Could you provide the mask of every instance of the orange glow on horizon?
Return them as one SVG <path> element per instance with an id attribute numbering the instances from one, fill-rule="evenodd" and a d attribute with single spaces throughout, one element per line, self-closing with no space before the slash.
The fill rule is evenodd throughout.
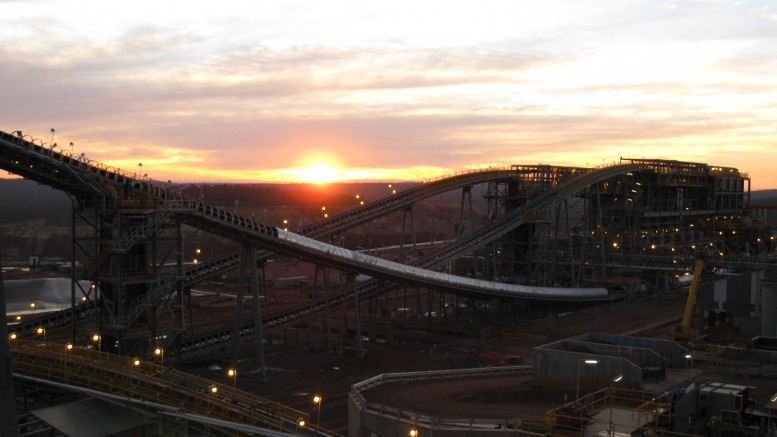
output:
<path id="1" fill-rule="evenodd" d="M 328 149 L 324 150 L 313 148 L 308 148 L 299 155 L 295 166 L 278 172 L 285 173 L 284 177 L 293 181 L 306 183 L 323 185 L 342 180 L 348 179 L 346 170 L 343 170 L 341 160 Z"/>
<path id="2" fill-rule="evenodd" d="M 323 163 L 317 163 L 305 168 L 295 169 L 298 173 L 299 180 L 303 182 L 315 184 L 327 184 L 339 180 L 343 172 L 342 170 Z"/>

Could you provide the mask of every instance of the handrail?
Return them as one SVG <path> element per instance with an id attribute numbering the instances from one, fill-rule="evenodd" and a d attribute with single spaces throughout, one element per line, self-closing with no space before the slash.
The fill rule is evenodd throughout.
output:
<path id="1" fill-rule="evenodd" d="M 498 426 L 516 429 L 520 428 L 521 419 L 516 417 L 493 419 L 478 419 L 470 417 L 449 417 L 443 418 L 426 415 L 374 402 L 368 402 L 364 396 L 363 392 L 383 384 L 400 381 L 411 381 L 435 379 L 460 378 L 467 378 L 498 375 L 528 374 L 532 372 L 532 365 L 523 365 L 519 366 L 491 367 L 445 370 L 406 372 L 381 374 L 352 385 L 349 395 L 350 400 L 363 412 L 372 412 L 384 415 L 389 415 L 400 420 L 411 421 L 414 425 L 438 428 L 458 428 L 471 429 L 485 427 L 492 429 Z"/>
<path id="2" fill-rule="evenodd" d="M 11 342 L 14 373 L 42 378 L 51 381 L 71 384 L 133 399 L 138 398 L 152 399 L 157 402 L 178 406 L 181 410 L 217 418 L 281 430 L 289 423 L 296 423 L 301 417 L 309 422 L 309 414 L 257 396 L 222 383 L 212 381 L 190 374 L 141 360 L 136 364 L 132 358 L 76 347 L 69 349 L 63 344 L 16 340 Z M 213 393 L 210 389 L 217 386 L 217 392 Z"/>

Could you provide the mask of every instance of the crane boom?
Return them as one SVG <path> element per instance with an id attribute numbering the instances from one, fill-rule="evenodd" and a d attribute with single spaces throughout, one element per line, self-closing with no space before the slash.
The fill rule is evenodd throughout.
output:
<path id="1" fill-rule="evenodd" d="M 669 335 L 673 338 L 679 340 L 689 340 L 695 337 L 696 333 L 692 326 L 696 300 L 704 266 L 704 259 L 702 255 L 697 255 L 694 268 L 693 278 L 689 289 L 688 296 L 682 320 L 680 325 L 674 326 L 669 329 Z"/>

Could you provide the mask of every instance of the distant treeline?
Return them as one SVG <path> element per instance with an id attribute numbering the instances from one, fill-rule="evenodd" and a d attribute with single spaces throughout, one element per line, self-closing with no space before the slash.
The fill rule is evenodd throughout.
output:
<path id="1" fill-rule="evenodd" d="M 769 190 L 763 190 L 753 191 L 751 194 L 751 206 L 756 207 L 777 207 L 777 189 L 771 189 Z"/>
<path id="2" fill-rule="evenodd" d="M 19 179 L 0 179 L 0 224 L 24 223 L 32 220 L 41 221 L 46 225 L 53 226 L 64 226 L 70 223 L 71 199 L 62 192 L 29 180 Z"/>
<path id="3" fill-rule="evenodd" d="M 205 202 L 224 207 L 233 207 L 237 201 L 239 206 L 254 207 L 269 207 L 282 206 L 299 207 L 307 209 L 315 209 L 324 206 L 338 210 L 348 209 L 359 205 L 361 201 L 368 202 L 392 195 L 394 190 L 399 192 L 415 185 L 410 183 L 339 183 L 324 185 L 294 184 L 195 184 L 187 185 L 182 188 L 183 194 L 194 199 L 202 195 Z"/>
<path id="4" fill-rule="evenodd" d="M 361 201 L 370 202 L 392 195 L 394 190 L 399 192 L 415 185 L 415 183 L 340 183 L 324 185 L 292 184 L 188 184 L 172 185 L 172 189 L 180 190 L 184 195 L 193 198 L 201 197 L 205 202 L 227 208 L 238 206 L 242 209 L 248 207 L 256 208 L 285 206 L 311 211 L 317 210 L 324 206 L 333 211 L 342 211 L 359 206 Z M 21 179 L 0 179 L 0 224 L 22 223 L 34 220 L 50 226 L 69 225 L 71 202 L 70 198 L 62 192 L 29 180 Z M 751 192 L 751 202 L 754 207 L 777 206 L 777 190 L 761 190 Z M 455 190 L 436 198 L 448 202 L 459 202 L 460 190 Z M 480 198 L 482 193 L 473 193 L 473 198 Z"/>
<path id="5" fill-rule="evenodd" d="M 398 183 L 394 184 L 382 183 L 343 183 L 325 185 L 287 184 L 183 184 L 170 186 L 174 190 L 179 190 L 185 195 L 192 198 L 201 197 L 205 202 L 227 208 L 237 206 L 241 208 L 250 207 L 256 208 L 286 206 L 309 210 L 317 210 L 324 206 L 333 211 L 341 211 L 358 206 L 361 201 L 369 202 L 391 195 L 394 189 L 399 192 L 412 186 L 412 183 Z M 68 225 L 70 221 L 71 200 L 65 193 L 29 180 L 21 179 L 0 179 L 0 224 L 15 224 L 28 222 L 34 220 L 50 226 Z"/>

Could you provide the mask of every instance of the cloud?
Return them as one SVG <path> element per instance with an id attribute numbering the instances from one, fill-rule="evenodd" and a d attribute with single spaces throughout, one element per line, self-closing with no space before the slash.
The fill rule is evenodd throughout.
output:
<path id="1" fill-rule="evenodd" d="M 411 18 L 402 4 L 366 8 L 359 3 L 324 5 L 262 3 L 238 14 L 223 8 L 164 10 L 151 16 L 126 5 L 81 4 L 72 11 L 51 11 L 26 3 L 14 19 L 1 18 L 0 69 L 0 86 L 0 129 L 46 132 L 52 127 L 84 150 L 125 165 L 143 161 L 151 174 L 164 176 L 267 175 L 266 171 L 292 168 L 311 154 L 327 152 L 355 169 L 440 169 L 495 162 L 593 163 L 623 156 L 730 160 L 747 164 L 741 150 L 763 155 L 776 140 L 775 28 L 768 5 L 719 1 L 656 3 L 562 2 L 523 4 L 495 2 L 476 7 L 446 2 L 447 13 L 441 16 L 432 4 L 419 5 Z"/>

